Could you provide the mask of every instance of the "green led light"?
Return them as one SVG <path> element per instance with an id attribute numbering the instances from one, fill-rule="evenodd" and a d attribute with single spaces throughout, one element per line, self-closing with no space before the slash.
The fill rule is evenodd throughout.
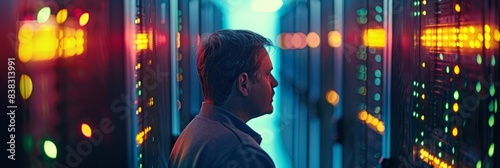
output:
<path id="1" fill-rule="evenodd" d="M 142 168 L 142 163 L 140 163 L 139 166 L 139 168 Z"/>
<path id="2" fill-rule="evenodd" d="M 376 106 L 374 109 L 375 114 L 376 113 L 380 113 L 381 109 L 379 106 Z"/>
<path id="3" fill-rule="evenodd" d="M 51 11 L 50 7 L 44 7 L 41 9 L 40 10 L 37 15 L 37 22 L 41 24 L 46 22 L 48 21 L 50 17 Z"/>
<path id="4" fill-rule="evenodd" d="M 358 51 L 362 53 L 366 53 L 366 49 L 367 47 L 363 45 L 360 45 Z"/>
<path id="5" fill-rule="evenodd" d="M 380 70 L 378 69 L 376 70 L 375 71 L 375 77 L 381 77 L 382 74 Z"/>
<path id="6" fill-rule="evenodd" d="M 414 16 L 417 16 L 417 12 L 414 12 Z"/>
<path id="7" fill-rule="evenodd" d="M 367 10 L 363 8 L 358 10 L 357 11 L 357 15 L 360 16 L 366 16 L 367 12 Z"/>
<path id="8" fill-rule="evenodd" d="M 442 147 L 442 142 L 440 142 L 442 141 L 438 142 L 438 146 L 441 147 Z"/>
<path id="9" fill-rule="evenodd" d="M 414 6 L 417 6 L 417 1 L 415 1 L 414 4 Z"/>
<path id="10" fill-rule="evenodd" d="M 476 84 L 476 91 L 479 93 L 480 92 L 482 87 L 481 88 L 481 83 L 478 81 Z"/>
<path id="11" fill-rule="evenodd" d="M 382 60 L 382 58 L 380 54 L 377 54 L 375 57 L 375 61 L 377 62 L 381 62 Z"/>
<path id="12" fill-rule="evenodd" d="M 494 106 L 494 104 L 493 100 L 489 103 L 488 108 L 490 112 L 493 112 L 494 108 L 493 110 Z"/>
<path id="13" fill-rule="evenodd" d="M 416 91 L 413 91 L 413 96 L 417 96 Z"/>
<path id="14" fill-rule="evenodd" d="M 448 122 L 448 118 L 449 120 L 448 115 L 449 114 L 446 114 L 445 117 L 445 121 Z"/>
<path id="15" fill-rule="evenodd" d="M 446 73 L 449 73 L 450 69 L 449 66 L 446 66 Z"/>
<path id="16" fill-rule="evenodd" d="M 413 81 L 413 85 L 416 86 L 416 81 Z"/>
<path id="17" fill-rule="evenodd" d="M 383 10 L 381 6 L 376 6 L 375 8 L 376 12 L 381 13 L 382 13 Z"/>
<path id="18" fill-rule="evenodd" d="M 452 153 L 455 154 L 455 148 L 453 146 L 452 151 Z"/>
<path id="19" fill-rule="evenodd" d="M 442 152 L 439 152 L 438 154 L 439 158 L 442 158 Z"/>
<path id="20" fill-rule="evenodd" d="M 445 109 L 448 110 L 449 109 L 449 105 L 447 101 L 445 104 Z"/>
<path id="21" fill-rule="evenodd" d="M 57 148 L 55 144 L 51 141 L 49 140 L 45 140 L 44 143 L 44 151 L 47 156 L 53 159 L 55 159 L 57 156 Z"/>
<path id="22" fill-rule="evenodd" d="M 476 165 L 476 168 L 481 168 L 482 166 L 481 160 L 479 160 Z"/>
<path id="23" fill-rule="evenodd" d="M 422 86 L 423 89 L 425 89 L 425 83 L 423 83 Z"/>
<path id="24" fill-rule="evenodd" d="M 494 85 L 491 85 L 489 91 L 491 97 L 492 95 L 492 98 L 495 94 L 495 89 Z"/>
<path id="25" fill-rule="evenodd" d="M 415 138 L 415 143 L 419 142 L 418 141 L 418 138 Z"/>
<path id="26" fill-rule="evenodd" d="M 416 108 L 420 107 L 419 106 L 418 102 L 417 104 L 416 102 Z"/>
<path id="27" fill-rule="evenodd" d="M 419 114 L 417 112 L 415 117 L 418 118 L 419 116 Z"/>
<path id="28" fill-rule="evenodd" d="M 448 134 L 448 127 L 446 126 L 444 130 L 446 134 L 447 132 Z"/>
<path id="29" fill-rule="evenodd" d="M 375 78 L 374 83 L 376 86 L 380 86 L 381 82 L 381 79 L 379 78 Z"/>
<path id="30" fill-rule="evenodd" d="M 494 153 L 495 148 L 495 144 L 493 143 L 492 143 L 489 148 L 488 153 L 489 157 L 492 157 Z"/>
<path id="31" fill-rule="evenodd" d="M 365 72 L 358 72 L 357 75 L 357 79 L 361 80 L 362 81 L 366 81 L 367 76 Z"/>
<path id="32" fill-rule="evenodd" d="M 375 19 L 377 22 L 382 22 L 383 19 L 381 15 L 377 15 L 376 14 Z"/>
<path id="33" fill-rule="evenodd" d="M 358 94 L 363 95 L 367 94 L 366 93 L 366 87 L 362 86 L 363 87 L 359 87 L 358 90 Z"/>
<path id="34" fill-rule="evenodd" d="M 33 137 L 32 135 L 28 133 L 29 134 L 25 134 L 23 139 L 24 139 L 23 141 L 25 150 L 27 151 L 25 152 L 31 153 L 33 149 L 34 142 L 33 141 Z"/>
<path id="35" fill-rule="evenodd" d="M 455 94 L 453 95 L 455 100 L 458 100 L 459 98 L 459 92 L 457 90 L 453 93 Z"/>
<path id="36" fill-rule="evenodd" d="M 367 70 L 367 69 L 366 65 L 358 65 L 357 68 L 358 72 L 366 72 Z"/>
<path id="37" fill-rule="evenodd" d="M 424 136 L 424 132 L 422 130 L 421 135 L 422 136 Z"/>
<path id="38" fill-rule="evenodd" d="M 381 97 L 379 93 L 375 93 L 374 95 L 374 99 L 375 101 L 379 101 Z"/>
<path id="39" fill-rule="evenodd" d="M 479 65 L 482 64 L 482 59 L 480 54 L 479 53 L 476 57 L 476 60 Z"/>
<path id="40" fill-rule="evenodd" d="M 138 96 L 141 96 L 142 95 L 142 91 L 140 90 L 138 90 Z"/>
<path id="41" fill-rule="evenodd" d="M 366 24 L 367 22 L 367 18 L 364 16 L 360 16 L 362 17 L 357 17 L 357 22 L 360 24 Z"/>
<path id="42" fill-rule="evenodd" d="M 492 127 L 494 126 L 495 119 L 493 114 L 491 114 L 488 121 L 489 126 Z"/>
<path id="43" fill-rule="evenodd" d="M 360 60 L 364 60 L 362 61 L 366 60 L 367 55 L 366 52 L 361 51 L 359 52 L 357 54 L 357 58 Z M 361 50 L 361 48 L 359 49 Z"/>
<path id="44" fill-rule="evenodd" d="M 491 65 L 494 66 L 496 65 L 496 60 L 494 55 L 492 55 L 492 58 Z"/>
<path id="45" fill-rule="evenodd" d="M 365 108 L 365 104 L 364 103 L 360 103 L 358 106 L 358 110 L 364 110 Z"/>
<path id="46" fill-rule="evenodd" d="M 442 53 L 440 53 L 439 56 L 440 60 L 444 60 L 444 57 Z"/>
<path id="47" fill-rule="evenodd" d="M 142 158 L 142 154 L 143 153 L 139 154 L 139 158 L 143 159 Z"/>
<path id="48" fill-rule="evenodd" d="M 498 108 L 497 104 L 498 106 L 498 101 L 499 100 L 495 99 L 494 108 L 494 112 L 497 113 Z"/>
<path id="49" fill-rule="evenodd" d="M 421 141 L 421 146 L 424 146 L 424 141 Z"/>
<path id="50" fill-rule="evenodd" d="M 419 82 L 416 82 L 416 86 L 419 86 Z"/>
<path id="51" fill-rule="evenodd" d="M 453 166 L 455 162 L 454 163 L 454 159 L 453 158 L 451 162 L 452 164 Z"/>

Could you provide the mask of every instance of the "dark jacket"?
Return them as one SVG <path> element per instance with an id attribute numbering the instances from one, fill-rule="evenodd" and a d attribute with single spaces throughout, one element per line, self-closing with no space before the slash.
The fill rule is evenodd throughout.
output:
<path id="1" fill-rule="evenodd" d="M 170 154 L 169 161 L 170 166 L 175 168 L 180 167 L 226 167 L 259 168 L 276 167 L 269 156 L 260 146 L 262 137 L 247 125 L 231 113 L 222 108 L 205 103 L 203 103 L 200 112 L 186 127 L 180 135 L 175 144 Z"/>

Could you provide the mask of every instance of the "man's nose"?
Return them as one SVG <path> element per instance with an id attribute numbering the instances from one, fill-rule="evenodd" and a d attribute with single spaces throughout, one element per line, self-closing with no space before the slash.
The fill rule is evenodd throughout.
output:
<path id="1" fill-rule="evenodd" d="M 272 83 L 273 82 L 272 84 L 273 88 L 278 86 L 279 83 L 278 82 L 274 76 L 272 77 L 273 79 Z"/>

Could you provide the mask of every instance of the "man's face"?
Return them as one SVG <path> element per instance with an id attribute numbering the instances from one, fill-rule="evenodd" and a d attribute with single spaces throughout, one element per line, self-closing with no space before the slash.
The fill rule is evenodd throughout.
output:
<path id="1" fill-rule="evenodd" d="M 274 89 L 278 84 L 278 82 L 271 73 L 271 71 L 273 68 L 268 52 L 264 49 L 263 49 L 258 53 L 263 55 L 259 69 L 258 68 L 255 78 L 257 79 L 249 81 L 249 106 L 252 110 L 252 118 L 260 116 L 264 114 L 268 114 L 272 113 L 273 109 L 272 105 L 274 93 Z"/>

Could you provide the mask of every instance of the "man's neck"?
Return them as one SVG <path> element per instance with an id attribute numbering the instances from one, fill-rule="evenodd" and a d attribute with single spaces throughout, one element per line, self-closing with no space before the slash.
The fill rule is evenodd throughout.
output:
<path id="1" fill-rule="evenodd" d="M 225 103 L 219 106 L 220 107 L 228 111 L 234 115 L 241 120 L 241 121 L 245 123 L 249 121 L 250 120 L 250 116 L 247 114 L 249 113 L 243 110 L 245 109 L 241 107 L 245 107 L 240 103 L 232 101 L 234 102 L 232 102 L 226 101 Z"/>

